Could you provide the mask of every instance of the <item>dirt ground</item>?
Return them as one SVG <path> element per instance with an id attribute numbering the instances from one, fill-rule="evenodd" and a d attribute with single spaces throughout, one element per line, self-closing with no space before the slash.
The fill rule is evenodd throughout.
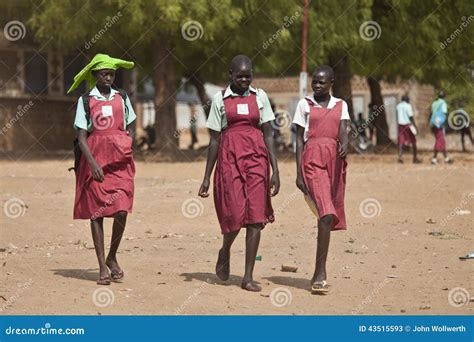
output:
<path id="1" fill-rule="evenodd" d="M 424 153 L 422 165 L 404 164 L 396 164 L 394 155 L 364 156 L 350 155 L 347 184 L 346 207 L 348 231 L 333 232 L 328 261 L 328 279 L 332 290 L 327 296 L 314 296 L 309 293 L 309 282 L 314 266 L 316 238 L 316 221 L 294 184 L 295 166 L 292 159 L 280 160 L 281 192 L 273 201 L 277 221 L 263 231 L 255 275 L 264 288 L 261 293 L 244 292 L 239 286 L 244 266 L 245 230 L 238 237 L 233 248 L 230 282 L 221 283 L 213 273 L 221 238 L 212 198 L 200 199 L 196 195 L 204 170 L 204 161 L 189 163 L 155 163 L 137 162 L 136 191 L 134 210 L 130 217 L 118 258 L 126 274 L 125 282 L 105 287 L 96 286 L 98 270 L 88 222 L 71 220 L 75 177 L 66 171 L 72 160 L 24 161 L 0 161 L 1 228 L 0 251 L 0 310 L 2 314 L 166 314 L 283 314 L 337 314 L 472 314 L 474 291 L 474 260 L 461 261 L 458 257 L 474 251 L 473 238 L 474 185 L 473 178 L 474 154 L 453 153 L 455 164 L 430 166 L 428 153 Z M 281 272 L 281 265 L 298 267 L 296 273 Z M 110 240 L 111 222 L 110 218 L 106 222 L 106 237 Z"/>

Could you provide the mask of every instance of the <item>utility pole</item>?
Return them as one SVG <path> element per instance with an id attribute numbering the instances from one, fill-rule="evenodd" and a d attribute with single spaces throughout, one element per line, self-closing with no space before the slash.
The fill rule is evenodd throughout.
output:
<path id="1" fill-rule="evenodd" d="M 309 0 L 304 0 L 303 17 L 302 41 L 302 53 L 301 68 L 299 82 L 299 98 L 304 98 L 307 93 L 307 81 L 308 77 L 307 70 L 307 44 L 308 28 Z"/>

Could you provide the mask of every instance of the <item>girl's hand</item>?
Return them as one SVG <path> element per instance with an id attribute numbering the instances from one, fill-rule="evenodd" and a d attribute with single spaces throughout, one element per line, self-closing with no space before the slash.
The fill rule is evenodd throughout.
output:
<path id="1" fill-rule="evenodd" d="M 308 194 L 308 192 L 307 188 L 305 184 L 302 176 L 297 176 L 296 182 L 296 186 L 306 195 Z"/>
<path id="2" fill-rule="evenodd" d="M 198 195 L 199 196 L 203 198 L 205 198 L 209 196 L 208 190 L 209 190 L 210 183 L 209 179 L 204 179 L 201 185 L 199 190 Z"/>
<path id="3" fill-rule="evenodd" d="M 271 179 L 272 193 L 271 192 L 272 197 L 277 195 L 279 193 L 280 185 L 279 173 L 277 171 L 276 173 L 274 172 Z"/>
<path id="4" fill-rule="evenodd" d="M 92 174 L 94 180 L 99 182 L 103 182 L 104 178 L 104 174 L 102 169 L 99 164 L 96 163 L 98 162 L 94 162 L 91 166 Z"/>
<path id="5" fill-rule="evenodd" d="M 339 158 L 344 159 L 346 158 L 347 154 L 348 145 L 346 144 L 341 144 L 343 143 L 339 144 L 338 155 L 339 153 Z"/>

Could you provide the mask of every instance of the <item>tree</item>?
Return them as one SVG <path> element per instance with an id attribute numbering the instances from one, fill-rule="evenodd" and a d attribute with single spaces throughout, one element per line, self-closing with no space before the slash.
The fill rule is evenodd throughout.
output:
<path id="1" fill-rule="evenodd" d="M 473 60 L 473 54 L 472 43 L 466 39 L 469 32 L 465 32 L 466 37 L 457 38 L 449 47 L 443 47 L 444 41 L 452 34 L 463 15 L 474 12 L 474 3 L 467 1 L 458 1 L 454 7 L 451 3 L 440 0 L 429 2 L 424 2 L 373 0 L 371 8 L 373 24 L 378 31 L 376 38 L 365 41 L 359 55 L 362 62 L 356 64 L 358 74 L 366 75 L 371 92 L 372 102 L 380 107 L 383 103 L 380 85 L 381 80 L 392 82 L 398 80 L 416 79 L 418 82 L 431 84 L 437 87 L 444 83 L 461 83 L 467 85 L 466 76 L 469 63 Z M 384 110 L 379 110 L 375 123 L 377 130 L 377 145 L 387 147 L 390 143 Z M 472 27 L 467 27 L 467 31 L 472 31 Z"/>
<path id="2" fill-rule="evenodd" d="M 177 147 L 177 138 L 174 134 L 176 126 L 175 110 L 177 86 L 181 70 L 188 67 L 189 57 L 196 50 L 209 52 L 210 48 L 199 50 L 199 46 L 208 45 L 212 46 L 218 36 L 239 23 L 242 10 L 232 5 L 231 0 L 224 0 L 217 2 L 209 2 L 205 0 L 188 1 L 146 0 L 137 0 L 129 2 L 124 0 L 110 0 L 98 6 L 90 2 L 83 3 L 71 0 L 59 2 L 47 0 L 32 15 L 30 22 L 36 30 L 36 38 L 43 43 L 52 39 L 51 45 L 63 53 L 78 51 L 84 53 L 79 47 L 96 35 L 100 36 L 89 50 L 87 55 L 105 50 L 117 54 L 123 58 L 132 58 L 137 64 L 153 76 L 155 90 L 156 128 L 158 139 L 158 148 L 165 153 L 173 153 Z M 110 18 L 119 17 L 110 25 Z"/>

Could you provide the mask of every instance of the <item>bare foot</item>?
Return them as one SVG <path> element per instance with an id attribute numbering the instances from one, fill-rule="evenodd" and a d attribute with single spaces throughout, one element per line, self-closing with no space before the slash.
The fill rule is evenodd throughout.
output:
<path id="1" fill-rule="evenodd" d="M 218 255 L 218 259 L 216 265 L 216 274 L 219 279 L 223 281 L 227 281 L 229 279 L 230 273 L 230 252 L 226 252 L 221 249 L 220 248 Z"/>
<path id="2" fill-rule="evenodd" d="M 97 284 L 100 285 L 110 285 L 111 281 L 108 269 L 105 266 L 104 269 L 100 269 L 99 275 L 99 279 L 97 280 Z"/>
<path id="3" fill-rule="evenodd" d="M 263 289 L 254 281 L 253 280 L 249 281 L 242 281 L 241 288 L 248 291 L 255 292 L 259 292 Z"/>

